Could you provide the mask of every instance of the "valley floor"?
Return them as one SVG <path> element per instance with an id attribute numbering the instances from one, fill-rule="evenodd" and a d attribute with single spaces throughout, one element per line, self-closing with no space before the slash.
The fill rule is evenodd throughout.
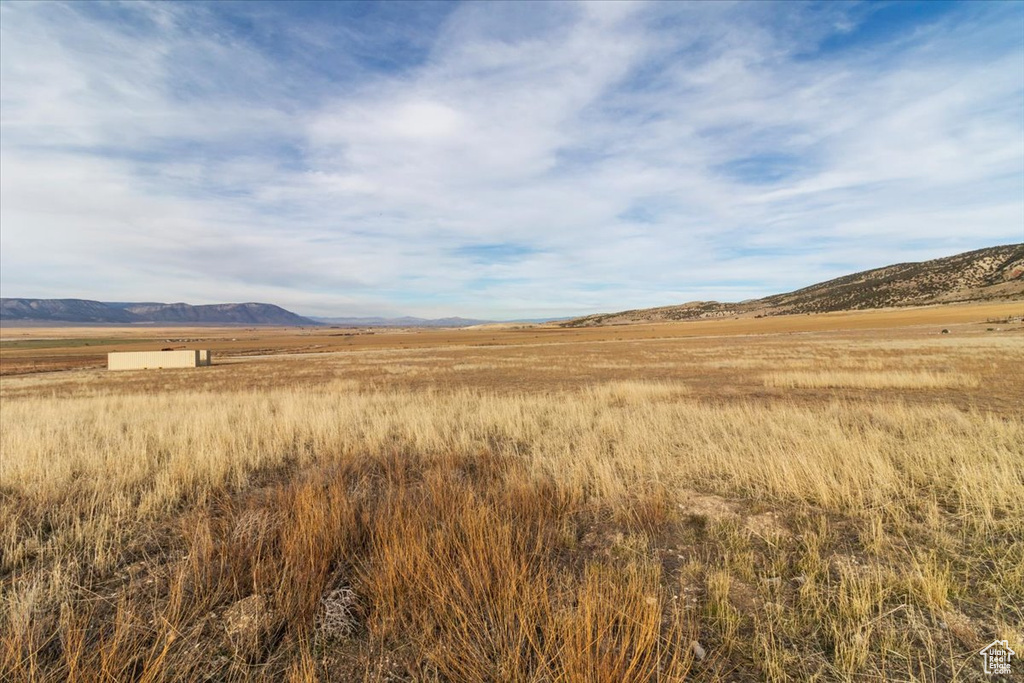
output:
<path id="1" fill-rule="evenodd" d="M 980 307 L 568 330 L 553 328 L 363 333 L 350 330 L 2 330 L 0 354 L 0 680 L 324 680 L 537 681 L 986 680 L 978 650 L 997 638 L 1024 653 L 1024 330 L 1006 304 L 998 310 Z M 106 350 L 168 343 L 219 349 L 211 368 L 111 373 L 94 367 Z"/>

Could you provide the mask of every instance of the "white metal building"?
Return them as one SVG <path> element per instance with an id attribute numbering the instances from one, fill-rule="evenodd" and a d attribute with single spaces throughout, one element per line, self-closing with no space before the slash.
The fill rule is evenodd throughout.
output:
<path id="1" fill-rule="evenodd" d="M 108 353 L 108 370 L 129 370 L 163 368 L 185 368 L 211 365 L 212 355 L 209 350 L 173 350 L 167 351 L 131 352 L 116 352 Z"/>

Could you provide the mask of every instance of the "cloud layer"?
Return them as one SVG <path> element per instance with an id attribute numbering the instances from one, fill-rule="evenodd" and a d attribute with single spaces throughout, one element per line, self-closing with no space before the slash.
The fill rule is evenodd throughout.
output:
<path id="1" fill-rule="evenodd" d="M 734 300 L 791 289 L 855 270 L 1024 239 L 1024 7 L 1016 3 L 916 4 L 602 3 L 336 4 L 5 3 L 0 8 L 0 282 L 4 296 L 73 296 L 110 300 L 269 301 L 312 315 L 413 314 L 508 318 L 606 311 L 708 298 Z"/>

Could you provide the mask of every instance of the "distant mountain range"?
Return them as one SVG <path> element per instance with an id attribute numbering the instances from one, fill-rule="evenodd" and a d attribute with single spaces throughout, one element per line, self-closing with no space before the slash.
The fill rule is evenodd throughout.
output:
<path id="1" fill-rule="evenodd" d="M 560 323 L 566 328 L 614 324 L 745 316 L 770 316 L 963 302 L 1021 300 L 1024 311 L 1024 243 L 987 248 L 923 262 L 898 264 L 848 275 L 787 293 L 735 303 L 699 301 L 677 305 L 586 316 Z"/>
<path id="2" fill-rule="evenodd" d="M 106 302 L 78 299 L 50 299 L 0 298 L 0 321 L 7 323 L 43 324 L 48 323 L 91 325 L 120 324 L 207 325 L 337 326 L 342 327 L 436 327 L 458 328 L 490 323 L 494 321 L 453 317 L 434 319 L 411 317 L 303 317 L 273 304 L 257 303 L 194 305 L 182 303 L 134 302 Z M 551 319 L 544 319 L 517 322 L 545 322 Z"/>
<path id="3" fill-rule="evenodd" d="M 314 320 L 300 316 L 275 305 L 263 303 L 245 303 L 198 305 L 179 303 L 159 303 L 105 302 L 77 299 L 41 299 L 1 298 L 0 303 L 0 321 L 7 322 L 101 324 L 123 324 L 154 323 L 172 325 L 260 325 L 303 326 L 318 325 Z"/>
<path id="4" fill-rule="evenodd" d="M 460 328 L 490 323 L 494 321 L 453 317 L 434 319 L 411 317 L 303 317 L 273 304 L 257 303 L 194 305 L 182 303 L 134 302 L 105 302 L 77 299 L 48 299 L 2 298 L 0 302 L 0 321 L 7 323 L 65 323 L 86 325 L 121 324 L 207 325 L 249 325 L 308 326 L 329 325 L 343 327 L 435 327 Z M 516 321 L 521 322 L 543 322 L 539 321 Z"/>

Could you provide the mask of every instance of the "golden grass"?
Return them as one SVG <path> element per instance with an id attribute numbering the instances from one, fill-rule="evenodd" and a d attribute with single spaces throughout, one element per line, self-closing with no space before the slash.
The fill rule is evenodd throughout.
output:
<path id="1" fill-rule="evenodd" d="M 108 351 L 146 351 L 181 345 L 212 349 L 217 360 L 226 356 L 254 356 L 408 349 L 437 350 L 510 347 L 525 349 L 539 345 L 559 345 L 568 347 L 636 340 L 679 340 L 696 338 L 802 334 L 831 331 L 882 330 L 922 327 L 937 340 L 940 329 L 949 326 L 958 335 L 963 324 L 990 325 L 985 320 L 1019 318 L 1022 312 L 1021 301 L 996 303 L 966 304 L 755 318 L 719 319 L 583 328 L 561 328 L 555 323 L 512 329 L 503 326 L 466 329 L 372 330 L 341 330 L 327 327 L 307 328 L 198 328 L 110 327 L 92 328 L 0 327 L 0 376 L 44 371 L 104 367 Z M 66 346 L 54 346 L 43 350 L 18 347 L 33 340 L 55 340 L 66 339 Z M 1017 324 L 992 324 L 1003 330 L 1021 327 Z"/>
<path id="2" fill-rule="evenodd" d="M 769 373 L 763 376 L 764 385 L 769 387 L 790 388 L 831 388 L 844 387 L 874 389 L 935 389 L 977 387 L 979 383 L 977 378 L 964 373 L 953 372 L 905 371 L 867 372 L 833 370 L 808 372 L 792 371 Z"/>
<path id="3" fill-rule="evenodd" d="M 0 389 L 0 680 L 297 680 L 579 681 L 969 679 L 979 671 L 976 650 L 998 636 L 1024 646 L 1024 418 L 1010 381 L 1023 353 L 1018 345 L 978 357 L 985 344 L 951 342 L 935 350 L 933 340 L 828 337 L 799 340 L 748 339 L 738 344 L 660 342 L 434 352 L 403 350 L 222 366 L 202 372 L 130 373 L 116 383 L 104 372 L 5 379 Z M 764 372 L 773 377 L 842 378 L 842 384 L 770 384 L 769 389 L 849 388 L 872 392 L 764 395 Z"/>

